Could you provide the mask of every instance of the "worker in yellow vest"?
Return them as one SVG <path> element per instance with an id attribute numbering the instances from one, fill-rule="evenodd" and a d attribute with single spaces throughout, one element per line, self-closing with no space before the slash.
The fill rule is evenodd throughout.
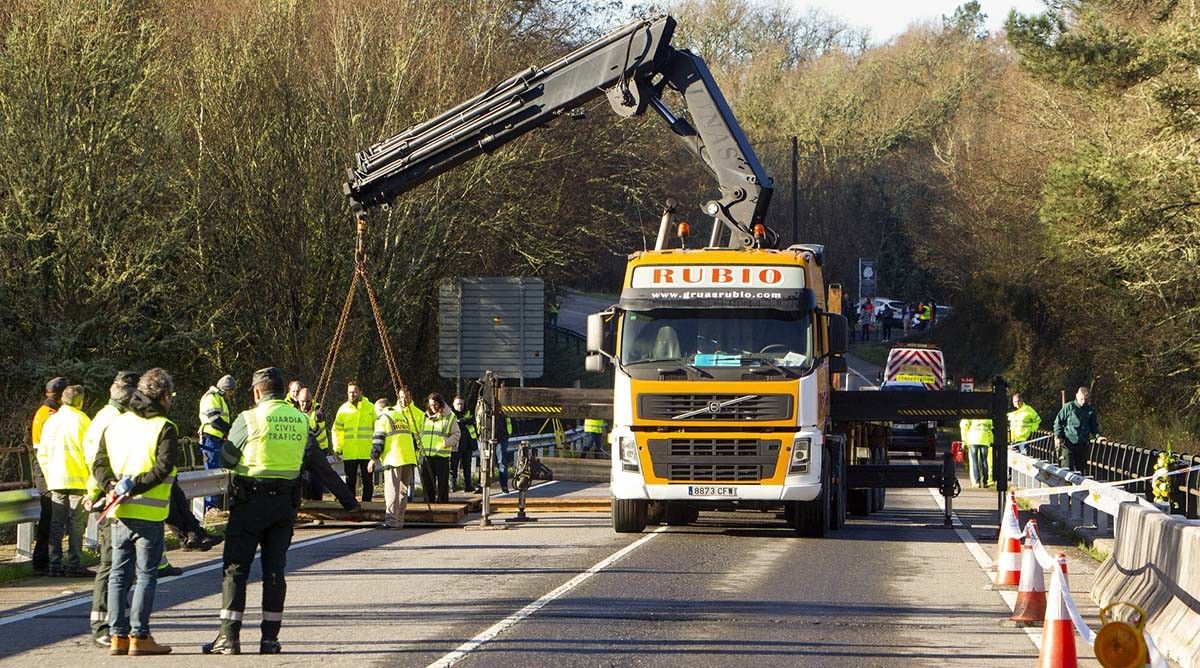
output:
<path id="1" fill-rule="evenodd" d="M 385 506 L 384 519 L 379 528 L 397 530 L 402 529 L 410 491 L 414 481 L 414 473 L 417 462 L 416 443 L 422 423 L 414 420 L 410 410 L 411 404 L 402 408 L 398 405 L 385 409 L 376 421 L 371 454 L 371 471 L 383 471 Z"/>
<path id="2" fill-rule="evenodd" d="M 199 433 L 201 450 L 205 457 L 204 467 L 209 470 L 220 469 L 220 447 L 228 433 L 232 419 L 229 400 L 237 387 L 236 379 L 231 375 L 226 375 L 221 378 L 203 394 L 199 402 Z M 205 511 L 219 507 L 220 496 L 207 496 L 204 505 Z"/>
<path id="3" fill-rule="evenodd" d="M 261 548 L 262 600 L 260 654 L 276 654 L 282 652 L 279 640 L 286 594 L 285 570 L 287 553 L 292 539 L 296 514 L 301 501 L 300 472 L 308 458 L 322 456 L 309 432 L 307 416 L 286 401 L 284 376 L 280 368 L 268 367 L 255 372 L 251 378 L 255 406 L 238 415 L 222 448 L 222 464 L 234 474 L 230 482 L 230 510 L 223 560 L 222 603 L 220 613 L 220 629 L 215 639 L 201 647 L 204 654 L 240 654 L 240 636 L 245 608 L 247 581 L 256 551 Z"/>
<path id="4" fill-rule="evenodd" d="M 81 566 L 82 539 L 86 513 L 82 506 L 90 474 L 85 458 L 84 439 L 91 420 L 81 409 L 84 399 L 83 386 L 71 385 L 64 389 L 61 396 L 61 407 L 44 422 L 37 454 L 38 463 L 43 473 L 50 498 L 52 511 L 49 532 L 48 575 L 52 577 L 95 577 L 95 572 Z M 69 547 L 64 561 L 62 546 L 65 533 Z"/>
<path id="5" fill-rule="evenodd" d="M 49 567 L 49 531 L 52 515 L 52 507 L 50 497 L 45 486 L 45 479 L 37 460 L 37 451 L 41 438 L 42 430 L 46 421 L 61 405 L 61 395 L 69 383 L 64 377 L 55 377 L 46 383 L 44 390 L 44 399 L 36 411 L 32 421 L 31 432 L 31 441 L 32 449 L 30 453 L 31 469 L 34 485 L 39 491 L 40 513 L 36 524 L 34 545 L 31 557 L 31 568 L 36 573 L 45 573 Z"/>
<path id="6" fill-rule="evenodd" d="M 308 420 L 308 429 L 315 456 L 306 456 L 302 473 L 307 475 L 307 489 L 305 499 L 321 500 L 326 489 L 332 493 L 345 510 L 354 511 L 361 510 L 361 506 L 346 483 L 333 469 L 329 462 L 328 458 L 331 453 L 327 424 L 319 403 L 314 400 L 312 391 L 306 386 L 297 392 L 297 403 L 300 411 L 305 414 Z"/>
<path id="7" fill-rule="evenodd" d="M 451 454 L 457 446 L 461 433 L 456 418 L 439 393 L 433 393 L 428 396 L 426 404 L 427 408 L 420 434 L 420 447 L 423 460 L 421 464 L 421 479 L 427 503 L 447 503 L 449 491 L 449 467 Z"/>
<path id="8" fill-rule="evenodd" d="M 361 476 L 363 490 L 361 499 L 364 503 L 373 500 L 373 478 L 368 470 L 376 415 L 372 402 L 363 396 L 360 386 L 355 380 L 347 384 L 347 401 L 340 406 L 335 416 L 332 431 L 332 450 L 343 459 L 347 484 L 352 492 L 356 489 L 358 480 Z"/>
<path id="9" fill-rule="evenodd" d="M 1018 443 L 1021 454 L 1026 454 L 1027 446 L 1024 442 L 1030 439 L 1032 435 L 1038 428 L 1041 420 L 1039 414 L 1029 405 L 1024 403 L 1019 393 L 1014 393 L 1011 398 L 1014 409 L 1007 414 L 1011 443 Z"/>
<path id="10" fill-rule="evenodd" d="M 960 428 L 961 438 L 968 452 L 970 472 L 973 488 L 987 487 L 990 483 L 989 468 L 991 460 L 991 449 L 993 442 L 993 430 L 992 419 L 965 419 L 960 421 Z"/>
<path id="11" fill-rule="evenodd" d="M 582 458 L 586 458 L 591 451 L 597 458 L 601 458 L 605 452 L 603 445 L 603 437 L 605 430 L 606 423 L 603 419 L 587 418 L 584 422 L 584 432 L 586 436 L 586 443 L 581 452 Z"/>
<path id="12" fill-rule="evenodd" d="M 173 379 L 164 369 L 154 368 L 141 375 L 127 412 L 113 418 L 100 438 L 93 474 L 100 487 L 109 491 L 109 503 L 118 503 L 112 514 L 117 520 L 111 527 L 112 567 L 108 588 L 108 620 L 111 639 L 110 654 L 148 655 L 169 653 L 171 648 L 154 642 L 149 625 L 160 562 L 164 547 L 164 523 L 167 517 L 180 449 L 177 426 L 165 417 L 171 407 L 174 394 Z M 127 605 L 132 588 L 132 605 Z"/>
<path id="13" fill-rule="evenodd" d="M 478 439 L 478 431 L 473 410 L 466 405 L 465 399 L 461 396 L 455 396 L 452 402 L 451 407 L 459 426 L 460 438 L 458 446 L 451 460 L 451 473 L 450 486 L 451 490 L 455 489 L 457 480 L 456 472 L 461 468 L 463 481 L 462 490 L 469 493 L 477 489 L 473 483 L 472 466 Z"/>

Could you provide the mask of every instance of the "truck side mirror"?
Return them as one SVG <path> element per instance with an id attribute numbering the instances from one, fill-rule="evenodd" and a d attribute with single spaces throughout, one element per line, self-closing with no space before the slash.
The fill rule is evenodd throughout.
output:
<path id="1" fill-rule="evenodd" d="M 587 354 L 585 361 L 585 371 L 591 373 L 604 373 L 607 366 L 607 359 L 603 354 L 597 353 Z"/>
<path id="2" fill-rule="evenodd" d="M 611 354 L 610 351 L 605 350 L 605 330 L 604 313 L 595 313 L 589 315 L 587 319 L 587 328 L 586 347 L 590 357 L 594 354 Z"/>
<path id="3" fill-rule="evenodd" d="M 828 354 L 833 355 L 840 355 L 846 353 L 848 349 L 849 330 L 848 329 L 848 320 L 844 315 L 833 313 L 822 314 L 827 318 L 828 328 Z"/>

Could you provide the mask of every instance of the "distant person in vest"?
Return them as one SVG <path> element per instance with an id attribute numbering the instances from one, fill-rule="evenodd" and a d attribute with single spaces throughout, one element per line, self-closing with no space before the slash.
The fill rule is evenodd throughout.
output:
<path id="1" fill-rule="evenodd" d="M 416 444 L 421 422 L 414 421 L 409 411 L 397 405 L 384 410 L 376 421 L 372 444 L 371 461 L 371 471 L 382 471 L 385 502 L 384 521 L 377 527 L 397 530 L 402 529 L 410 492 L 414 479 L 414 472 L 417 461 Z M 403 388 L 399 394 L 404 394 Z"/>
<path id="2" fill-rule="evenodd" d="M 991 461 L 991 450 L 994 439 L 992 419 L 962 419 L 960 423 L 960 429 L 961 439 L 968 452 L 970 476 L 974 488 L 988 487 L 991 482 L 991 475 L 989 470 Z"/>
<path id="3" fill-rule="evenodd" d="M 592 452 L 596 458 L 600 458 L 606 453 L 603 444 L 603 436 L 605 431 L 606 423 L 603 419 L 587 418 L 584 422 L 584 431 L 587 437 L 585 447 L 581 450 L 581 455 L 584 459 Z"/>
<path id="4" fill-rule="evenodd" d="M 270 367 L 256 371 L 252 377 L 254 407 L 238 415 L 222 448 L 222 464 L 234 473 L 230 483 L 230 508 L 223 559 L 222 603 L 220 613 L 220 629 L 214 641 L 201 646 L 204 654 L 239 654 L 242 623 L 246 602 L 247 581 L 256 551 L 261 548 L 262 600 L 260 654 L 277 654 L 282 650 L 278 638 L 282 622 L 286 591 L 286 555 L 292 540 L 296 514 L 301 500 L 300 473 L 306 458 L 322 456 L 310 434 L 308 417 L 287 402 L 284 376 L 278 368 Z"/>
<path id="5" fill-rule="evenodd" d="M 300 402 L 299 397 L 300 391 L 306 387 L 302 381 L 298 379 L 292 379 L 288 385 L 287 402 L 295 408 L 300 408 Z"/>
<path id="6" fill-rule="evenodd" d="M 461 434 L 457 421 L 454 415 L 440 394 L 434 393 L 428 396 L 426 403 L 427 407 L 421 432 L 421 447 L 423 458 L 421 469 L 421 479 L 427 503 L 447 503 L 449 492 L 449 474 L 450 456 L 458 444 Z"/>
<path id="7" fill-rule="evenodd" d="M 61 404 L 61 394 L 69 384 L 66 378 L 56 377 L 47 382 L 44 388 L 44 399 L 34 414 L 31 431 L 33 451 L 30 456 L 31 466 L 31 473 L 35 487 L 43 494 L 39 494 L 40 512 L 35 531 L 35 538 L 31 561 L 33 572 L 46 572 L 49 567 L 49 534 L 52 517 L 52 506 L 50 496 L 47 492 L 44 476 L 38 461 L 37 452 L 45 422 L 57 411 Z"/>
<path id="8" fill-rule="evenodd" d="M 1023 401 L 1019 393 L 1014 393 L 1011 398 L 1014 409 L 1007 414 L 1011 443 L 1019 443 L 1019 451 L 1023 454 L 1027 454 L 1028 445 L 1023 442 L 1030 440 L 1032 434 L 1039 428 L 1041 419 L 1037 411 Z"/>
<path id="9" fill-rule="evenodd" d="M 94 572 L 81 566 L 81 552 L 86 513 L 81 507 L 90 476 L 85 457 L 84 440 L 91 420 L 81 409 L 84 399 L 84 388 L 78 385 L 71 385 L 64 389 L 61 396 L 61 407 L 44 422 L 37 454 L 38 463 L 43 473 L 51 500 L 52 512 L 49 533 L 49 565 L 47 573 L 52 577 L 94 577 Z M 65 561 L 62 546 L 64 533 L 67 537 L 68 547 Z"/>
<path id="10" fill-rule="evenodd" d="M 311 449 L 315 452 L 306 454 L 303 470 L 307 477 L 306 499 L 322 501 L 323 489 L 328 489 L 342 505 L 345 510 L 355 511 L 360 510 L 361 506 L 350 489 L 329 463 L 328 457 L 331 452 L 327 427 L 324 415 L 319 403 L 315 402 L 312 392 L 309 388 L 303 388 L 297 393 L 299 410 L 307 416 Z"/>
<path id="11" fill-rule="evenodd" d="M 118 503 L 112 513 L 116 520 L 111 529 L 112 567 L 108 589 L 108 621 L 111 640 L 110 653 L 114 655 L 148 655 L 169 653 L 171 648 L 154 642 L 149 624 L 157 582 L 158 568 L 164 548 L 164 528 L 180 449 L 177 428 L 166 416 L 171 407 L 174 395 L 173 379 L 163 368 L 153 368 L 141 375 L 127 412 L 113 418 L 100 438 L 93 474 L 100 487 L 109 491 L 110 503 Z M 133 593 L 131 605 L 127 604 L 131 588 Z"/>
<path id="12" fill-rule="evenodd" d="M 205 456 L 205 469 L 212 470 L 220 468 L 220 448 L 228 433 L 232 417 L 229 401 L 237 387 L 236 379 L 231 375 L 226 375 L 221 378 L 203 394 L 199 402 L 200 446 Z M 219 496 L 205 497 L 205 510 L 219 507 Z"/>
<path id="13" fill-rule="evenodd" d="M 1069 470 L 1084 473 L 1090 457 L 1091 439 L 1099 435 L 1100 431 L 1097 413 L 1090 403 L 1090 390 L 1082 386 L 1077 389 L 1075 400 L 1063 405 L 1054 420 L 1053 429 L 1061 466 Z"/>
<path id="14" fill-rule="evenodd" d="M 373 497 L 373 477 L 368 470 L 376 415 L 372 402 L 363 396 L 360 385 L 355 380 L 347 384 L 347 401 L 340 406 L 336 414 L 332 430 L 332 450 L 343 459 L 347 486 L 354 491 L 361 476 L 362 482 L 362 502 L 370 502 Z"/>
<path id="15" fill-rule="evenodd" d="M 452 402 L 452 409 L 459 426 L 460 439 L 454 455 L 451 460 L 451 477 L 450 486 L 452 490 L 456 487 L 457 470 L 461 467 L 463 483 L 462 488 L 464 492 L 472 492 L 475 488 L 472 478 L 472 463 L 477 442 L 478 432 L 473 411 L 467 406 L 462 396 L 455 396 Z"/>

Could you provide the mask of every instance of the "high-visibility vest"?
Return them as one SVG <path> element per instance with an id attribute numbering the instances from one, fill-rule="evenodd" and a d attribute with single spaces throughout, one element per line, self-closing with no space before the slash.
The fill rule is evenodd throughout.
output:
<path id="1" fill-rule="evenodd" d="M 242 447 L 242 455 L 234 470 L 237 475 L 254 478 L 279 479 L 294 479 L 299 477 L 308 436 L 308 417 L 282 399 L 268 399 L 261 402 L 252 409 L 243 412 L 240 417 L 245 421 L 247 437 Z"/>
<path id="2" fill-rule="evenodd" d="M 37 450 L 37 458 L 46 482 L 46 490 L 85 490 L 90 473 L 85 459 L 84 439 L 91 421 L 86 414 L 73 406 L 65 405 L 46 420 L 41 435 L 41 441 Z"/>
<path id="3" fill-rule="evenodd" d="M 98 483 L 91 474 L 98 452 L 101 439 L 107 427 L 115 417 L 121 415 L 124 411 L 110 403 L 104 406 L 92 419 L 84 438 L 84 451 L 85 463 L 88 470 L 87 491 L 90 496 L 94 496 L 101 490 Z"/>
<path id="4" fill-rule="evenodd" d="M 395 468 L 405 465 L 417 464 L 415 440 L 419 435 L 419 425 L 414 425 L 409 414 L 397 407 L 392 407 L 385 411 L 376 422 L 376 433 L 382 435 L 384 443 L 380 459 L 385 467 Z"/>
<path id="5" fill-rule="evenodd" d="M 157 457 L 157 447 L 161 432 L 169 422 L 164 416 L 144 418 L 132 412 L 126 412 L 113 418 L 104 433 L 104 439 L 112 470 L 117 478 L 134 477 L 152 471 Z M 164 521 L 168 514 L 171 488 L 178 472 L 174 467 L 165 480 L 144 493 L 126 499 L 114 509 L 113 513 L 117 518 L 136 519 L 157 522 Z"/>
<path id="6" fill-rule="evenodd" d="M 328 451 L 330 448 L 328 431 L 325 420 L 317 418 L 317 412 L 319 409 L 319 404 L 314 404 L 313 409 L 306 414 L 308 421 L 308 429 L 315 439 L 319 448 L 323 451 Z"/>
<path id="7" fill-rule="evenodd" d="M 960 421 L 960 430 L 964 444 L 968 446 L 973 445 L 982 445 L 991 446 L 993 443 L 992 420 L 988 419 L 966 419 Z"/>
<path id="8" fill-rule="evenodd" d="M 424 422 L 420 433 L 423 451 L 427 457 L 451 457 L 451 449 L 447 444 L 447 439 L 451 433 L 456 419 L 452 413 L 445 412 L 436 416 L 425 415 Z"/>
<path id="9" fill-rule="evenodd" d="M 31 431 L 32 445 L 36 448 L 39 446 L 44 425 L 47 419 L 57 411 L 42 403 L 35 413 L 32 423 Z"/>
<path id="10" fill-rule="evenodd" d="M 584 431 L 587 433 L 604 434 L 605 421 L 601 419 L 586 418 L 584 422 Z"/>
<path id="11" fill-rule="evenodd" d="M 231 423 L 229 407 L 223 392 L 217 388 L 211 386 L 200 399 L 199 406 L 199 417 L 201 434 L 205 434 L 224 439 L 228 435 L 213 426 L 212 422 L 218 419 L 223 420 L 227 426 Z"/>
<path id="12" fill-rule="evenodd" d="M 1023 405 L 1007 414 L 1011 442 L 1020 442 L 1028 440 L 1031 435 L 1040 425 L 1040 416 L 1028 403 Z"/>
<path id="13" fill-rule="evenodd" d="M 356 407 L 348 401 L 340 407 L 335 417 L 333 428 L 333 450 L 347 460 L 369 460 L 376 416 L 372 402 L 363 396 Z"/>
<path id="14" fill-rule="evenodd" d="M 462 421 L 467 425 L 467 432 L 472 440 L 478 440 L 478 428 L 473 411 L 468 410 L 463 412 Z"/>

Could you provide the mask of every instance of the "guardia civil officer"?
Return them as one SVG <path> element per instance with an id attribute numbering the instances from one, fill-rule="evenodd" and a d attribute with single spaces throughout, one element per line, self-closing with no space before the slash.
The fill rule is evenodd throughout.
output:
<path id="1" fill-rule="evenodd" d="M 230 507 L 224 552 L 221 621 L 220 631 L 213 641 L 202 646 L 204 654 L 240 654 L 240 633 L 245 605 L 247 580 L 255 552 L 260 546 L 263 588 L 260 654 L 275 654 L 281 651 L 278 635 L 281 626 L 286 590 L 285 578 L 286 560 L 301 494 L 299 476 L 306 456 L 322 456 L 309 434 L 308 417 L 286 401 L 284 376 L 278 368 L 270 367 L 255 372 L 251 378 L 255 407 L 238 414 L 222 447 L 222 465 L 235 473 L 230 483 Z"/>

